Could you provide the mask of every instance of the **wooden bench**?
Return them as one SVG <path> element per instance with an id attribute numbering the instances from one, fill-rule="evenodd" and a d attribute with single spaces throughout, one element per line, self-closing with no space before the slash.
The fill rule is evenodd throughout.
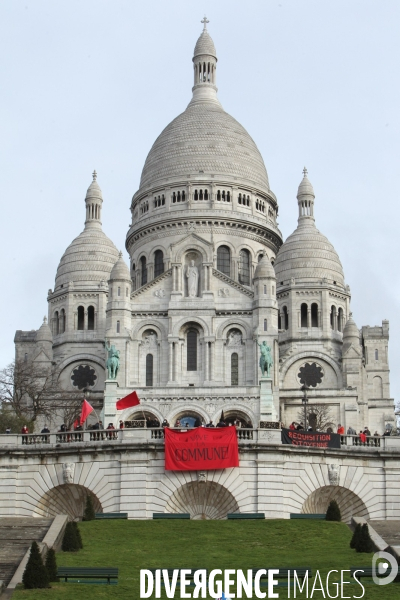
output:
<path id="1" fill-rule="evenodd" d="M 370 578 L 372 579 L 373 572 L 372 567 L 366 566 L 361 566 L 359 567 L 350 567 L 350 574 L 354 579 L 354 574 L 357 570 L 358 571 L 356 575 L 357 579 L 366 578 Z M 380 575 L 377 571 L 375 576 L 380 577 L 385 577 L 386 575 L 384 574 Z M 395 580 L 396 582 L 397 580 L 397 576 Z"/>
<path id="2" fill-rule="evenodd" d="M 63 578 L 66 583 L 71 579 L 75 583 L 100 584 L 116 585 L 118 582 L 118 568 L 102 567 L 103 568 L 95 567 L 58 567 L 57 572 L 57 577 Z"/>
<path id="3" fill-rule="evenodd" d="M 326 514 L 324 513 L 320 514 L 316 513 L 317 514 L 313 514 L 299 513 L 301 514 L 294 513 L 290 513 L 290 519 L 307 519 L 322 520 L 326 520 Z"/>
<path id="4" fill-rule="evenodd" d="M 153 519 L 190 519 L 190 514 L 188 513 L 153 513 Z"/>
<path id="5" fill-rule="evenodd" d="M 312 575 L 312 569 L 308 567 L 261 567 L 252 569 L 253 575 L 253 579 L 259 569 L 266 569 L 267 573 L 261 576 L 260 581 L 260 585 L 263 586 L 267 585 L 267 581 L 263 581 L 263 579 L 266 580 L 268 576 L 268 569 L 279 569 L 279 574 L 273 577 L 279 580 L 280 579 L 288 579 L 289 575 L 289 570 L 292 586 L 294 581 L 294 571 L 296 571 L 297 578 L 302 584 L 308 572 L 309 579 Z M 279 583 L 278 587 L 286 586 L 288 583 Z"/>
<path id="6" fill-rule="evenodd" d="M 195 587 L 195 584 L 193 580 L 195 572 L 200 570 L 205 571 L 206 575 L 206 580 L 208 580 L 208 569 L 199 568 L 181 568 L 171 569 L 173 568 L 166 569 L 168 572 L 168 577 L 171 583 L 172 579 L 174 570 L 178 570 L 179 572 L 177 582 L 177 587 L 180 587 L 181 573 L 182 570 L 190 571 L 190 573 L 185 573 L 185 578 L 191 581 L 190 582 L 189 586 Z M 166 570 L 161 568 L 157 569 L 150 569 L 154 576 L 156 570 Z M 161 582 L 164 586 L 164 580 L 161 574 Z"/>
<path id="7" fill-rule="evenodd" d="M 242 519 L 265 519 L 265 513 L 228 513 L 227 515 L 227 519 L 229 520 Z"/>
<path id="8" fill-rule="evenodd" d="M 95 513 L 95 519 L 127 519 L 128 517 L 128 513 Z"/>

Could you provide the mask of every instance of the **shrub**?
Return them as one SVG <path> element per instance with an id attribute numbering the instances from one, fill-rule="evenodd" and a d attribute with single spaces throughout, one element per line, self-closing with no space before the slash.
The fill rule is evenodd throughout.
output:
<path id="1" fill-rule="evenodd" d="M 32 542 L 30 554 L 23 576 L 23 584 L 26 589 L 45 588 L 49 588 L 49 579 L 48 574 L 43 562 L 38 545 L 35 541 Z"/>
<path id="2" fill-rule="evenodd" d="M 326 520 L 329 521 L 336 521 L 340 522 L 341 520 L 341 514 L 340 509 L 336 501 L 332 500 L 329 505 L 326 514 Z"/>
<path id="3" fill-rule="evenodd" d="M 366 523 L 362 525 L 359 540 L 357 545 L 355 548 L 357 552 L 369 553 L 374 551 L 374 545 L 370 536 L 368 526 Z"/>
<path id="4" fill-rule="evenodd" d="M 62 543 L 62 550 L 65 552 L 75 552 L 80 549 L 79 542 L 76 532 L 76 530 L 72 522 L 68 522 L 66 526 Z"/>
<path id="5" fill-rule="evenodd" d="M 83 521 L 90 521 L 95 519 L 95 513 L 93 505 L 93 503 L 91 495 L 87 495 L 86 501 L 86 505 L 83 517 Z"/>
<path id="6" fill-rule="evenodd" d="M 52 548 L 48 550 L 46 558 L 45 565 L 48 575 L 50 583 L 51 582 L 56 582 L 60 580 L 57 576 L 57 568 L 56 557 L 54 549 L 53 550 Z"/>
<path id="7" fill-rule="evenodd" d="M 75 529 L 75 531 L 79 546 L 79 550 L 83 548 L 83 545 L 81 535 L 78 524 L 77 522 L 73 521 L 72 524 Z"/>
<path id="8" fill-rule="evenodd" d="M 361 534 L 361 530 L 362 526 L 361 524 L 357 524 L 353 534 L 352 538 L 350 542 L 350 548 L 356 549 L 358 547 L 359 541 Z"/>

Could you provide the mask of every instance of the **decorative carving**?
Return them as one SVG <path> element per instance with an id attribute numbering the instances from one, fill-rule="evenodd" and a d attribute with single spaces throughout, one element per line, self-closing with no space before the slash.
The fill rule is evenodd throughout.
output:
<path id="1" fill-rule="evenodd" d="M 65 484 L 72 484 L 74 481 L 74 477 L 75 463 L 63 463 L 63 480 Z"/>
<path id="2" fill-rule="evenodd" d="M 198 289 L 199 271 L 195 265 L 195 261 L 191 260 L 189 265 L 186 271 L 186 276 L 188 279 L 188 297 L 197 297 L 198 293 Z"/>
<path id="3" fill-rule="evenodd" d="M 218 296 L 221 297 L 229 297 L 230 293 L 230 292 L 229 288 L 219 288 L 218 291 Z"/>
<path id="4" fill-rule="evenodd" d="M 300 383 L 308 387 L 315 387 L 321 382 L 324 375 L 321 367 L 315 363 L 305 363 L 299 370 L 298 376 L 300 380 Z"/>
<path id="5" fill-rule="evenodd" d="M 242 345 L 242 336 L 241 332 L 237 330 L 234 330 L 229 333 L 228 337 L 227 346 L 230 347 L 237 347 Z"/>
<path id="6" fill-rule="evenodd" d="M 159 289 L 154 291 L 154 296 L 155 296 L 161 299 L 165 297 L 165 293 L 164 289 Z"/>
<path id="7" fill-rule="evenodd" d="M 198 479 L 199 483 L 206 483 L 207 481 L 207 474 L 204 472 L 198 472 Z"/>
<path id="8" fill-rule="evenodd" d="M 259 432 L 259 438 L 262 439 L 266 439 L 267 441 L 271 441 L 273 437 L 272 433 L 269 431 L 265 429 L 264 430 Z"/>
<path id="9" fill-rule="evenodd" d="M 71 381 L 74 387 L 76 387 L 80 390 L 88 387 L 92 387 L 95 385 L 97 377 L 95 370 L 91 366 L 87 365 L 80 365 L 73 370 L 71 377 Z"/>
<path id="10" fill-rule="evenodd" d="M 328 477 L 330 485 L 339 485 L 340 468 L 340 464 L 331 464 L 329 465 L 328 466 Z"/>
<path id="11" fill-rule="evenodd" d="M 157 336 L 154 331 L 149 330 L 145 332 L 143 341 L 143 345 L 144 347 L 147 351 L 154 350 L 157 348 Z"/>

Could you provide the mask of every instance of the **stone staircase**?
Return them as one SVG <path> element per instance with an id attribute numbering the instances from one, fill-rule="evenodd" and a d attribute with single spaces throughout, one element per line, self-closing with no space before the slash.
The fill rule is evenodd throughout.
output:
<path id="1" fill-rule="evenodd" d="M 400 546 L 400 520 L 371 520 L 367 522 L 373 527 L 373 528 L 385 541 L 388 546 Z"/>
<path id="2" fill-rule="evenodd" d="M 23 557 L 33 541 L 41 542 L 45 536 L 54 518 L 11 517 L 0 517 L 0 579 L 6 587 L 10 581 Z"/>

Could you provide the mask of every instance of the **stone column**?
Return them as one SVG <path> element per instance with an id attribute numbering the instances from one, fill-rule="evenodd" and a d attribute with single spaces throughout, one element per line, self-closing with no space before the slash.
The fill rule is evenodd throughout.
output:
<path id="1" fill-rule="evenodd" d="M 311 307 L 309 304 L 307 307 L 307 326 L 309 329 L 312 325 L 311 318 Z"/>
<path id="2" fill-rule="evenodd" d="M 171 341 L 169 341 L 169 382 L 172 383 L 173 381 L 173 357 L 174 343 Z"/>
<path id="3" fill-rule="evenodd" d="M 84 325 L 83 329 L 86 330 L 88 329 L 88 311 L 86 310 L 84 310 Z"/>
<path id="4" fill-rule="evenodd" d="M 205 366 L 205 375 L 204 380 L 208 382 L 210 378 L 209 377 L 209 342 L 207 341 L 206 340 L 204 344 L 205 360 L 204 362 Z"/>

